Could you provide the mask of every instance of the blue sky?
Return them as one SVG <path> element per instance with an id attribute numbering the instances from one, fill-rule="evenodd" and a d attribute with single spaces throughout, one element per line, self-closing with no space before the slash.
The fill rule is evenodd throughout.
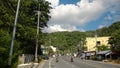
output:
<path id="1" fill-rule="evenodd" d="M 60 4 L 75 4 L 81 0 L 60 0 Z"/>
<path id="2" fill-rule="evenodd" d="M 49 32 L 64 31 L 83 31 L 94 30 L 99 29 L 103 27 L 107 27 L 113 23 L 113 22 L 120 21 L 120 0 L 46 0 L 52 3 L 51 4 L 51 5 L 53 8 L 50 13 L 51 17 L 50 21 L 48 22 L 48 26 L 50 27 L 46 28 L 45 27 L 45 31 Z"/>

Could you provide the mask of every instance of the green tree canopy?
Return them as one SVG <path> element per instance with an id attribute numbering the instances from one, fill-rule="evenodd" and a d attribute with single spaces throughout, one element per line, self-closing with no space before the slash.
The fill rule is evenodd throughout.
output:
<path id="1" fill-rule="evenodd" d="M 47 34 L 47 35 L 46 39 L 47 37 L 46 41 L 47 45 L 51 45 L 54 46 L 63 51 L 66 50 L 71 50 L 71 48 L 75 50 L 73 50 L 74 52 L 77 51 L 78 48 L 82 48 L 81 49 L 85 47 L 83 46 L 86 42 L 85 41 L 86 38 L 83 32 L 76 31 L 70 32 L 65 32 L 67 31 L 63 32 L 59 32 L 51 33 Z M 80 44 L 80 46 L 77 45 Z"/>
<path id="2" fill-rule="evenodd" d="M 40 18 L 40 28 L 42 28 L 46 27 L 47 25 L 48 20 L 49 22 L 50 16 L 51 15 L 49 15 L 51 7 L 49 5 L 51 4 L 47 1 L 43 0 L 21 0 L 19 12 L 17 24 L 16 34 L 14 47 L 13 52 L 13 59 L 12 63 L 13 67 L 11 68 L 14 68 L 15 63 L 16 64 L 18 59 L 17 59 L 19 54 L 24 53 L 28 53 L 33 54 L 35 50 L 36 34 L 37 26 L 36 21 L 37 23 L 37 13 L 35 11 L 39 10 L 41 12 L 40 16 L 39 20 Z M 17 4 L 18 0 L 0 0 L 0 55 L 3 55 L 1 56 L 0 57 L 0 67 L 2 68 L 6 68 L 5 66 L 7 65 L 9 54 L 11 38 L 12 34 L 14 21 L 17 7 Z M 42 35 L 41 29 L 40 30 L 40 34 L 39 38 L 40 40 L 41 39 L 41 35 Z M 42 43 L 42 42 L 43 41 L 39 40 L 40 43 L 39 46 Z M 39 8 L 40 6 L 40 10 Z M 39 49 L 40 51 L 40 48 Z"/>
<path id="3" fill-rule="evenodd" d="M 98 47 L 98 51 L 101 51 L 110 50 L 110 47 L 105 45 L 101 45 L 99 46 Z"/>
<path id="4" fill-rule="evenodd" d="M 116 30 L 112 35 L 109 40 L 109 44 L 111 44 L 111 47 L 112 51 L 120 51 L 120 30 Z"/>

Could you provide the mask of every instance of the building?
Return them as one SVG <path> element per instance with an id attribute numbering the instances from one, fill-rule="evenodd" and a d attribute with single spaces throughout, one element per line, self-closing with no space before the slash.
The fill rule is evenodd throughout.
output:
<path id="1" fill-rule="evenodd" d="M 98 55 L 99 53 L 98 59 L 100 57 L 104 57 L 103 60 L 105 57 L 105 55 L 109 53 L 108 52 L 110 53 L 109 49 L 108 51 L 100 51 L 99 51 L 96 46 L 96 45 L 99 46 L 103 45 L 106 46 L 110 47 L 110 45 L 108 43 L 109 37 L 87 37 L 86 39 L 86 43 L 85 47 L 87 47 L 87 49 L 88 50 L 84 51 L 85 57 L 85 59 L 90 59 L 91 56 L 97 54 Z"/>
<path id="2" fill-rule="evenodd" d="M 96 41 L 98 45 L 98 46 L 105 45 L 106 46 L 110 46 L 108 43 L 109 37 L 96 37 L 98 38 L 92 37 L 87 37 L 86 39 L 86 43 L 85 47 L 87 47 L 87 50 L 85 51 L 96 51 L 97 50 L 96 45 Z"/>

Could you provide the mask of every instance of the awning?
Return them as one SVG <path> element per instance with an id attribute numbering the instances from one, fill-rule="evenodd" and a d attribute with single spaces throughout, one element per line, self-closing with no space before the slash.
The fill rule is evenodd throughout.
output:
<path id="1" fill-rule="evenodd" d="M 104 55 L 109 55 L 111 51 L 109 50 L 105 50 L 107 51 L 101 51 L 96 54 L 103 55 L 106 54 Z"/>
<path id="2" fill-rule="evenodd" d="M 111 52 L 110 52 L 109 52 L 104 55 L 106 56 L 111 54 Z"/>

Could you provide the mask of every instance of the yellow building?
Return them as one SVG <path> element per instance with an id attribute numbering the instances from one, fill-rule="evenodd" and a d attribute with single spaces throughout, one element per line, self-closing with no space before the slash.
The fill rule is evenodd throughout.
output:
<path id="1" fill-rule="evenodd" d="M 109 46 L 111 45 L 108 45 L 108 43 L 109 37 L 96 37 L 98 38 L 92 37 L 87 37 L 86 39 L 86 43 L 85 47 L 87 47 L 87 51 L 96 51 L 96 40 L 99 45 L 98 46 L 102 45 Z"/>

